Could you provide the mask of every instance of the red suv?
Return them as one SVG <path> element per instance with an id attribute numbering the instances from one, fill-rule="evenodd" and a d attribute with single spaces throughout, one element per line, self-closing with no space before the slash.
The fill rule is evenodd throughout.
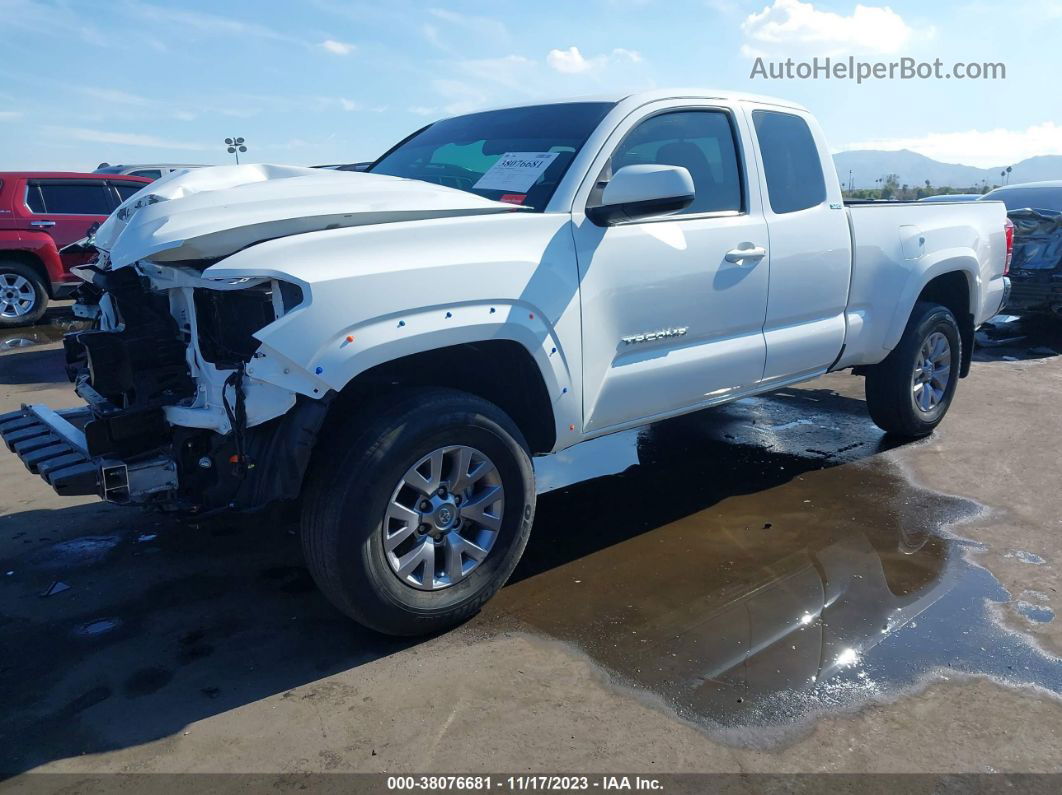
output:
<path id="1" fill-rule="evenodd" d="M 83 238 L 121 203 L 151 181 L 142 177 L 55 172 L 0 172 L 0 328 L 33 324 L 43 315 L 49 299 L 67 297 L 81 282 L 69 272 L 71 267 L 86 263 L 94 254 L 91 249 L 62 249 Z"/>

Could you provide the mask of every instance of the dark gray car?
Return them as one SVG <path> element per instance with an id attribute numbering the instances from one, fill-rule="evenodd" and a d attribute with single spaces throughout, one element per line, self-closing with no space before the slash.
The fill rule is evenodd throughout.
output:
<path id="1" fill-rule="evenodd" d="M 1010 273 L 1012 289 L 1006 308 L 1017 314 L 1050 314 L 1062 318 L 1062 180 L 1014 185 L 998 188 L 985 195 L 984 200 L 1004 201 L 1009 217 L 1015 227 L 1014 247 Z"/>

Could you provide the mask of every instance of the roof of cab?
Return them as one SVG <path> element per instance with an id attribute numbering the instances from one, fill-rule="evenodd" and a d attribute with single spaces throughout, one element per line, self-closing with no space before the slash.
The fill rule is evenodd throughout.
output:
<path id="1" fill-rule="evenodd" d="M 676 99 L 699 99 L 752 102 L 806 111 L 807 109 L 795 102 L 774 97 L 714 89 L 696 88 L 662 88 L 624 94 L 598 95 L 545 99 L 482 109 L 491 110 L 584 102 L 606 102 L 636 107 L 652 102 Z"/>

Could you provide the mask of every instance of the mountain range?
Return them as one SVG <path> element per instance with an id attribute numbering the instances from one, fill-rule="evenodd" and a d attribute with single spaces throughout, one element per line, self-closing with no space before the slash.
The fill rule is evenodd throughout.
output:
<path id="1" fill-rule="evenodd" d="M 838 176 L 844 187 L 849 185 L 849 171 L 855 188 L 873 188 L 877 179 L 889 174 L 898 174 L 900 185 L 921 186 L 928 179 L 933 186 L 963 188 L 981 185 L 984 181 L 991 185 L 999 185 L 1002 181 L 1000 173 L 1007 167 L 981 168 L 958 164 L 943 163 L 909 150 L 886 151 L 878 150 L 853 150 L 834 154 Z M 1012 165 L 1013 171 L 1008 178 L 1009 184 L 1062 179 L 1062 155 L 1049 155 L 1029 158 Z"/>

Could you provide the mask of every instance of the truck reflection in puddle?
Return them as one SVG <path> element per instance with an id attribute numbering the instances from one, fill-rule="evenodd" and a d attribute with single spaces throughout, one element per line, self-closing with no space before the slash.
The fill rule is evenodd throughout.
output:
<path id="1" fill-rule="evenodd" d="M 963 542 L 944 533 L 946 526 L 978 514 L 977 504 L 912 487 L 880 459 L 858 460 L 885 445 L 880 433 L 844 405 L 849 399 L 824 391 L 795 390 L 630 434 L 602 443 L 600 450 L 575 448 L 569 461 L 540 463 L 563 470 L 542 473 L 552 493 L 541 496 L 535 535 L 514 580 L 485 611 L 504 625 L 526 629 L 575 644 L 623 682 L 654 692 L 689 718 L 713 727 L 735 742 L 770 745 L 826 710 L 845 710 L 895 695 L 932 673 L 985 675 L 1010 684 L 1034 684 L 1062 694 L 1062 666 L 992 620 L 993 608 L 1011 598 L 989 572 L 966 561 Z M 562 475 L 601 474 L 609 463 L 622 473 L 565 488 Z"/>

